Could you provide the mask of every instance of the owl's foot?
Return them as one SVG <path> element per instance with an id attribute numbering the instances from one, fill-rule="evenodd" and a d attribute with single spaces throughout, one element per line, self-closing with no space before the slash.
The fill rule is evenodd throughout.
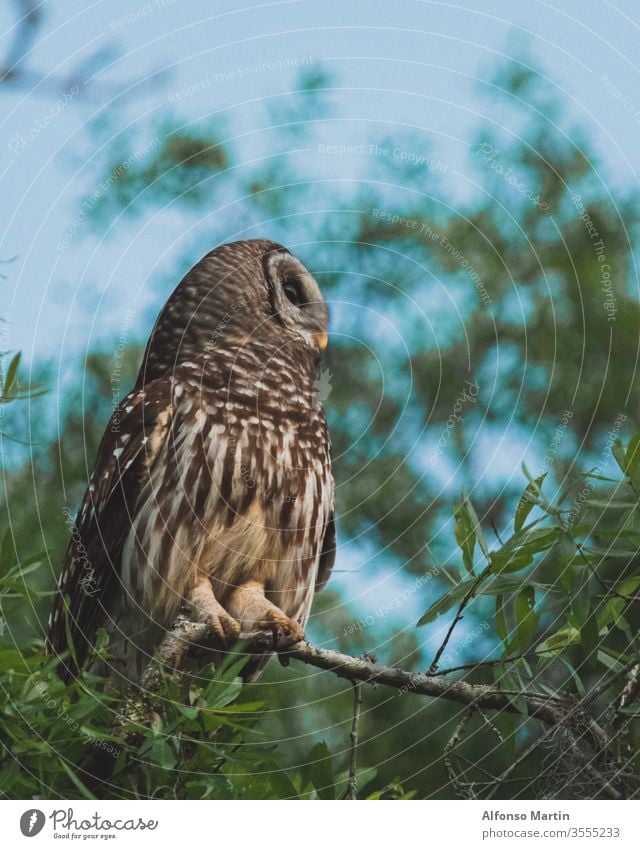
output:
<path id="1" fill-rule="evenodd" d="M 260 631 L 266 631 L 272 635 L 273 646 L 265 646 L 265 651 L 275 650 L 280 651 L 290 647 L 304 638 L 304 631 L 298 622 L 288 617 L 285 613 L 266 597 L 263 584 L 257 581 L 248 581 L 235 589 L 225 603 L 230 612 L 242 624 L 242 630 L 247 632 Z"/>
<path id="2" fill-rule="evenodd" d="M 274 607 L 268 611 L 262 619 L 256 622 L 254 627 L 259 630 L 271 631 L 273 638 L 273 645 L 274 649 L 279 650 L 289 648 L 304 639 L 304 630 L 300 624 L 287 616 L 279 609 Z"/>
<path id="3" fill-rule="evenodd" d="M 190 595 L 190 604 L 193 618 L 197 621 L 207 625 L 218 639 L 224 644 L 235 641 L 240 633 L 240 623 L 232 616 L 226 610 L 216 599 L 209 579 L 203 577 L 196 584 Z"/>
<path id="4" fill-rule="evenodd" d="M 225 643 L 234 641 L 240 636 L 240 624 L 224 610 L 221 612 L 215 613 L 211 613 L 205 617 L 203 621 L 220 640 Z"/>

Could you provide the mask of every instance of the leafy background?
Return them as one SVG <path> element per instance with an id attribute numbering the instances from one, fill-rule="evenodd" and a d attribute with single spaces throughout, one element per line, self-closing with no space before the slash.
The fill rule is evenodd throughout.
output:
<path id="1" fill-rule="evenodd" d="M 439 663 L 441 668 L 489 662 L 455 674 L 517 693 L 533 686 L 581 699 L 591 693 L 598 717 L 609 723 L 623 668 L 637 655 L 638 593 L 638 361 L 640 318 L 635 250 L 639 207 L 636 183 L 612 169 L 588 108 L 581 111 L 535 56 L 541 42 L 510 37 L 508 56 L 484 58 L 455 134 L 436 103 L 445 88 L 426 77 L 425 59 L 408 100 L 414 120 L 393 121 L 394 100 L 404 97 L 378 77 L 370 87 L 365 59 L 352 58 L 362 99 L 351 89 L 341 62 L 320 58 L 321 39 L 311 28 L 294 43 L 275 38 L 264 47 L 249 16 L 230 17 L 224 25 L 262 44 L 258 55 L 246 63 L 205 52 L 206 63 L 179 69 L 172 42 L 191 58 L 175 11 L 137 12 L 129 3 L 97 22 L 100 48 L 93 46 L 91 19 L 61 21 L 79 48 L 73 68 L 55 56 L 55 16 L 31 9 L 21 26 L 34 47 L 13 59 L 0 87 L 17 127 L 9 143 L 12 179 L 31 197 L 32 240 L 17 236 L 24 203 L 17 202 L 2 246 L 6 283 L 3 445 L 2 654 L 4 758 L 0 789 L 10 797 L 90 795 L 81 766 L 94 737 L 109 745 L 117 700 L 91 679 L 64 688 L 40 654 L 50 595 L 71 525 L 64 511 L 79 503 L 109 413 L 133 380 L 153 317 L 182 274 L 204 253 L 223 241 L 264 236 L 283 242 L 314 272 L 332 309 L 331 341 L 322 387 L 333 441 L 340 545 L 335 576 L 314 607 L 308 635 L 316 644 L 415 670 L 428 669 L 466 590 L 484 575 Z M 204 671 L 184 705 L 171 691 L 137 755 L 127 750 L 105 795 L 175 797 L 332 797 L 345 791 L 352 699 L 351 686 L 313 668 L 271 663 L 263 680 L 240 690 L 236 668 Z M 453 763 L 447 744 L 462 715 L 457 707 L 390 690 L 366 688 L 360 732 L 360 795 L 399 798 L 471 795 L 597 797 L 607 779 L 622 781 L 624 795 L 635 794 L 637 728 L 632 715 L 615 757 L 599 759 L 599 784 L 559 734 L 547 735 L 525 716 L 474 717 Z M 621 80 L 598 82 L 612 125 L 623 113 L 637 134 Z M 66 206 L 39 198 L 26 177 L 34 166 L 62 181 Z M 150 34 L 157 25 L 176 40 L 152 51 Z M 217 23 L 205 17 L 203 28 L 213 35 Z M 37 100 L 36 117 L 20 108 Z"/>

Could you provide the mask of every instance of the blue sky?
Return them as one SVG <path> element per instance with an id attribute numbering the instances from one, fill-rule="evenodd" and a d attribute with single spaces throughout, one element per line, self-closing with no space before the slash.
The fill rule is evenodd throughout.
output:
<path id="1" fill-rule="evenodd" d="M 351 144 L 391 137 L 408 127 L 419 127 L 434 157 L 448 164 L 448 183 L 453 203 L 470 191 L 469 141 L 474 127 L 500 118 L 491 107 L 486 82 L 500 59 L 531 57 L 568 103 L 568 116 L 585 128 L 601 158 L 604 178 L 611 186 L 635 183 L 640 165 L 640 90 L 636 65 L 640 12 L 635 2 L 493 2 L 444 3 L 409 0 L 400 3 L 291 0 L 250 4 L 164 1 L 110 2 L 47 4 L 48 21 L 29 58 L 31 66 L 56 75 L 70 72 L 81 59 L 110 44 L 119 51 L 98 77 L 97 99 L 67 92 L 63 105 L 38 91 L 0 92 L 3 102 L 3 193 L 1 258 L 18 257 L 5 271 L 3 310 L 9 319 L 4 347 L 22 348 L 26 358 L 67 356 L 121 330 L 130 308 L 137 317 L 158 297 L 152 279 L 173 269 L 178 252 L 164 249 L 175 223 L 159 218 L 137 222 L 111 236 L 79 239 L 62 254 L 56 248 L 76 218 L 82 196 L 88 189 L 86 162 L 92 156 L 86 126 L 103 109 L 116 110 L 135 127 L 173 107 L 188 123 L 224 110 L 235 135 L 254 132 L 262 119 L 261 103 L 291 88 L 296 76 L 295 64 L 320 64 L 331 73 L 336 87 L 330 99 L 340 119 L 324 128 L 311 152 L 319 172 L 356 180 L 367 170 L 367 157 L 356 153 L 330 157 L 320 152 L 320 144 Z M 110 89 L 120 91 L 135 84 L 124 108 L 120 97 L 109 103 Z M 5 6 L 0 21 L 4 30 L 12 22 Z M 166 74 L 154 87 L 151 74 L 160 69 Z"/>
<path id="2" fill-rule="evenodd" d="M 75 236 L 63 251 L 58 248 L 76 222 L 83 197 L 96 188 L 91 163 L 97 151 L 87 128 L 104 109 L 139 132 L 144 146 L 149 120 L 172 110 L 188 124 L 223 113 L 244 162 L 269 155 L 267 134 L 262 132 L 266 105 L 294 86 L 298 67 L 323 67 L 336 85 L 330 96 L 335 118 L 320 127 L 300 155 L 319 175 L 352 182 L 365 178 L 372 158 L 357 146 L 401 135 L 406 129 L 419 129 L 429 158 L 446 165 L 448 200 L 454 206 L 472 193 L 475 167 L 468 149 L 475 130 L 488 121 L 511 121 L 497 109 L 489 84 L 498 63 L 510 58 L 533 62 L 568 106 L 563 121 L 580 125 L 599 155 L 602 179 L 614 189 L 636 183 L 640 167 L 640 89 L 636 64 L 640 19 L 638 2 L 510 0 L 455 3 L 408 0 L 397 2 L 290 0 L 252 3 L 152 0 L 46 3 L 47 23 L 29 57 L 31 69 L 58 76 L 70 73 L 83 58 L 111 45 L 117 51 L 95 81 L 92 98 L 69 89 L 47 98 L 40 89 L 13 91 L 1 87 L 2 158 L 1 259 L 17 258 L 5 267 L 1 313 L 7 318 L 2 348 L 22 349 L 27 361 L 50 360 L 63 373 L 80 353 L 123 333 L 126 342 L 143 338 L 152 312 L 162 305 L 157 281 L 177 282 L 176 269 L 192 244 L 189 266 L 208 248 L 206 222 L 192 238 L 166 210 L 115 223 L 109 232 Z M 381 571 L 379 581 L 344 575 L 365 614 L 404 590 L 404 579 Z M 5 3 L 0 15 L 3 32 L 13 23 Z M 341 154 L 327 153 L 327 147 L 356 145 L 358 149 Z M 414 621 L 418 594 L 405 601 Z M 113 138 L 99 140 L 108 150 Z"/>

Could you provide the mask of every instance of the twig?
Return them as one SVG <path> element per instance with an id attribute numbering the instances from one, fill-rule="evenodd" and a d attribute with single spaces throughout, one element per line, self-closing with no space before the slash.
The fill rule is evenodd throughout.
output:
<path id="1" fill-rule="evenodd" d="M 483 721 L 491 730 L 496 736 L 501 744 L 505 744 L 505 740 L 504 736 L 500 730 L 490 718 L 486 715 L 484 711 L 478 710 L 479 714 Z"/>
<path id="2" fill-rule="evenodd" d="M 516 655 L 512 655 L 508 657 L 485 661 L 477 661 L 432 672 L 430 670 L 429 674 L 435 677 L 448 675 L 454 672 L 475 670 L 481 668 L 488 667 L 510 663 L 523 659 L 530 659 L 543 656 L 551 653 L 548 651 L 539 652 L 533 651 Z"/>
<path id="3" fill-rule="evenodd" d="M 452 761 L 452 754 L 454 749 L 458 746 L 462 739 L 467 725 L 472 717 L 475 710 L 474 706 L 469 706 L 464 712 L 462 718 L 447 743 L 444 749 L 443 756 L 444 763 L 451 783 L 457 795 L 463 796 L 462 787 L 465 786 L 469 788 L 470 792 L 473 792 L 473 783 L 462 782 L 454 769 Z"/>
<path id="4" fill-rule="evenodd" d="M 489 519 L 491 527 L 497 539 L 501 546 L 504 546 L 504 542 L 501 538 L 494 519 L 490 515 Z"/>
<path id="5" fill-rule="evenodd" d="M 439 661 L 458 623 L 462 619 L 462 615 L 467 605 L 474 597 L 477 590 L 484 579 L 490 575 L 491 571 L 491 566 L 489 565 L 480 573 L 462 600 L 459 606 L 455 616 L 446 634 L 442 643 L 438 649 L 429 668 L 429 674 L 435 674 L 438 668 Z"/>
<path id="6" fill-rule="evenodd" d="M 353 681 L 354 693 L 354 704 L 352 726 L 350 737 L 351 741 L 348 778 L 347 787 L 343 798 L 350 800 L 357 800 L 357 757 L 359 725 L 362 702 L 362 689 L 360 681 Z"/>

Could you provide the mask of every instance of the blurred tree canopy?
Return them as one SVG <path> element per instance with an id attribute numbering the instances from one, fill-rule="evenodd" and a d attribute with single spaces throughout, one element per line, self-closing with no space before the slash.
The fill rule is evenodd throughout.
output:
<path id="1" fill-rule="evenodd" d="M 432 671 L 472 664 L 454 675 L 508 691 L 520 713 L 464 716 L 462 707 L 382 688 L 365 689 L 360 732 L 360 796 L 397 798 L 471 796 L 635 795 L 638 728 L 632 704 L 613 706 L 638 655 L 639 516 L 637 363 L 640 343 L 640 302 L 634 251 L 640 207 L 635 189 L 612 194 L 581 128 L 564 126 L 563 105 L 548 94 L 540 75 L 509 64 L 494 79 L 495 123 L 485 122 L 470 145 L 465 197 L 454 199 L 450 169 L 416 130 L 378 139 L 343 141 L 332 118 L 332 81 L 315 69 L 302 75 L 296 90 L 266 103 L 261 130 L 235 137 L 225 115 L 187 124 L 178 113 L 120 130 L 104 115 L 91 126 L 95 147 L 80 233 L 122 239 L 129 220 L 163 218 L 183 234 L 175 266 L 182 271 L 221 241 L 262 236 L 281 242 L 299 255 L 319 281 L 333 312 L 326 408 L 333 442 L 339 538 L 338 575 L 316 603 L 309 633 L 313 642 L 354 655 L 373 650 L 385 664 L 428 670 L 461 603 L 464 613 Z M 105 347 L 68 366 L 75 375 L 57 395 L 11 406 L 3 430 L 8 437 L 30 432 L 32 447 L 11 449 L 5 474 L 3 649 L 0 665 L 7 700 L 4 794 L 88 793 L 76 768 L 90 739 L 108 739 L 110 711 L 117 709 L 94 680 L 63 687 L 39 655 L 53 582 L 69 531 L 61 509 L 77 505 L 92 466 L 100 436 L 113 406 L 114 351 Z M 263 797 L 336 796 L 346 779 L 352 694 L 349 685 L 301 663 L 282 669 L 273 661 L 264 680 L 240 692 L 235 669 L 206 673 L 188 705 L 172 704 L 145 739 L 140 765 L 132 754 L 120 759 L 110 796 Z M 528 716 L 521 694 L 532 690 L 583 700 L 614 729 L 610 749 L 586 756 L 569 728 L 547 733 Z M 123 396 L 133 379 L 145 338 L 141 331 L 118 364 Z M 334 162 L 350 155 L 363 169 L 356 179 L 332 178 Z M 156 313 L 180 275 L 157 280 Z M 359 597 L 366 582 L 380 584 L 376 599 Z M 52 385 L 44 366 L 38 382 Z M 8 370 L 9 391 L 18 378 Z M 51 746 L 58 756 L 44 764 Z"/>

